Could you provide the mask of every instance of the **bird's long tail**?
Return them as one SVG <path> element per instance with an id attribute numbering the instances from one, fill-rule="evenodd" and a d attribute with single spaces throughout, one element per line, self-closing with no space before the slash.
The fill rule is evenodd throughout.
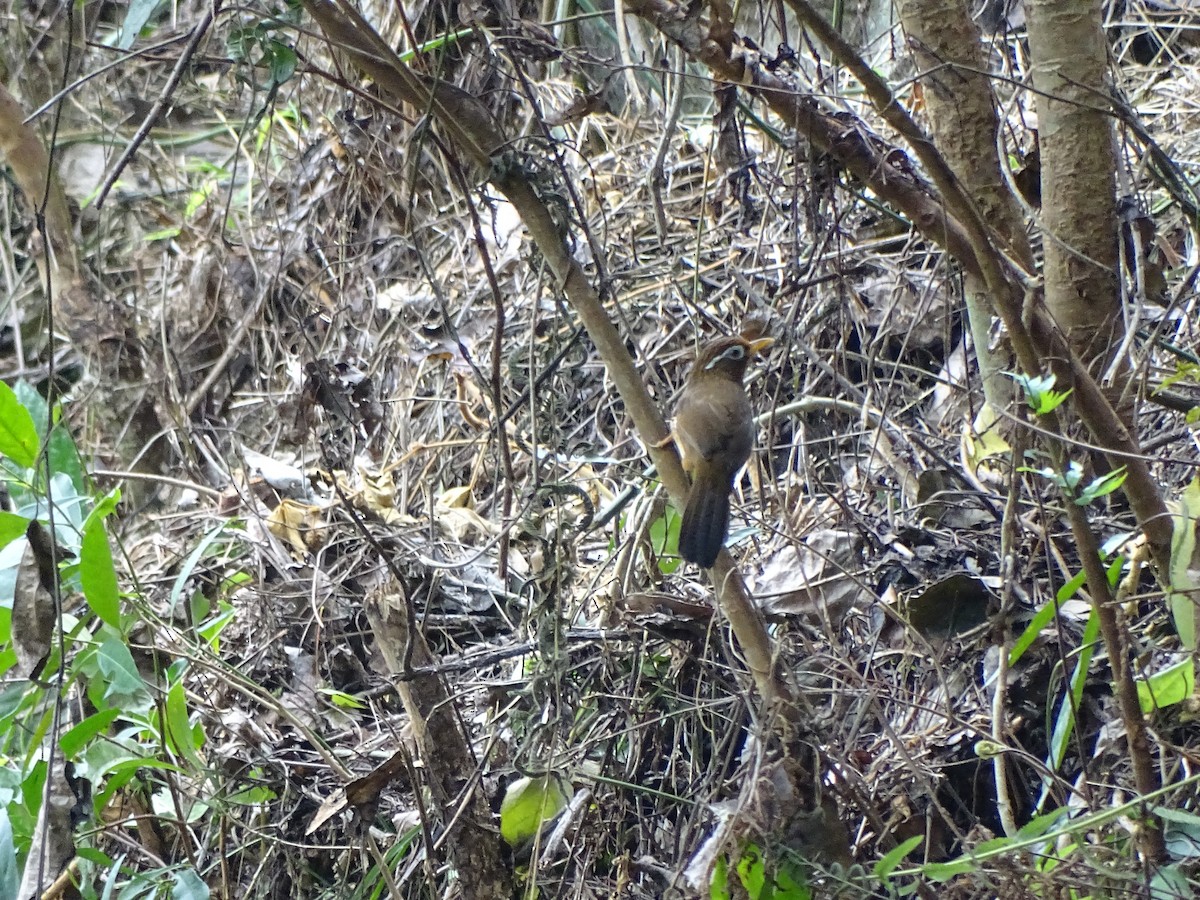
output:
<path id="1" fill-rule="evenodd" d="M 711 568 L 724 544 L 730 519 L 730 486 L 721 479 L 701 476 L 692 485 L 683 515 L 679 537 L 679 552 L 684 559 L 705 568 Z"/>

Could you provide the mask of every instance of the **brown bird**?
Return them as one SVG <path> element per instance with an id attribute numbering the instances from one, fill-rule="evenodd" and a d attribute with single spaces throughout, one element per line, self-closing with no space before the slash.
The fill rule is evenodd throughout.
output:
<path id="1" fill-rule="evenodd" d="M 743 385 L 744 374 L 751 359 L 774 342 L 773 338 L 750 339 L 734 335 L 713 340 L 700 350 L 676 407 L 674 435 L 684 468 L 693 479 L 679 534 L 679 551 L 683 558 L 704 568 L 711 568 L 724 544 L 730 517 L 730 496 L 735 478 L 749 458 L 754 438 L 753 412 Z"/>

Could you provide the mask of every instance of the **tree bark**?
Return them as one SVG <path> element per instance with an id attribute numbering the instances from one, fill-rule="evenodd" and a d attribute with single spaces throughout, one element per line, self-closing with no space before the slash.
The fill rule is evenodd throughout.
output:
<path id="1" fill-rule="evenodd" d="M 999 123 L 979 31 L 962 1 L 948 3 L 943 0 L 899 0 L 898 11 L 922 85 L 930 135 L 967 194 L 1008 247 L 1011 257 L 1032 274 L 1035 264 L 1018 205 L 1003 174 L 999 146 Z M 1012 401 L 1014 384 L 1002 375 L 1015 367 L 1010 352 L 992 348 L 989 341 L 992 308 L 983 279 L 968 272 L 964 278 L 968 320 L 986 399 L 994 409 L 1006 409 Z"/>
<path id="2" fill-rule="evenodd" d="M 1072 346 L 1094 375 L 1099 376 L 1107 365 L 1112 348 L 1118 347 L 1123 330 L 1117 279 L 1118 251 L 1118 222 L 1114 192 L 1115 158 L 1106 84 L 1107 48 L 1102 31 L 1101 0 L 1026 0 L 1033 86 L 1037 92 L 1038 127 L 1042 166 L 1042 213 L 1046 306 Z"/>

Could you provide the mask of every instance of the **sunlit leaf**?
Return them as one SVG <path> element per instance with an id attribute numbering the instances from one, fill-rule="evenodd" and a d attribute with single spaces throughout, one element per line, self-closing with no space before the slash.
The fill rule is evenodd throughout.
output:
<path id="1" fill-rule="evenodd" d="M 6 456 L 22 468 L 32 468 L 36 461 L 39 445 L 37 430 L 30 412 L 22 405 L 11 387 L 0 380 L 0 455 Z"/>
<path id="2" fill-rule="evenodd" d="M 516 846 L 536 835 L 545 821 L 554 817 L 566 806 L 568 796 L 559 778 L 549 775 L 533 778 L 527 777 L 519 779 L 509 784 L 501 805 L 500 820 L 501 835 L 510 846 Z"/>
<path id="3" fill-rule="evenodd" d="M 1162 709 L 1182 702 L 1192 696 L 1195 686 L 1195 664 L 1192 658 L 1188 657 L 1175 664 L 1167 667 L 1148 677 L 1135 679 L 1141 711 L 1147 714 L 1156 709 Z"/>

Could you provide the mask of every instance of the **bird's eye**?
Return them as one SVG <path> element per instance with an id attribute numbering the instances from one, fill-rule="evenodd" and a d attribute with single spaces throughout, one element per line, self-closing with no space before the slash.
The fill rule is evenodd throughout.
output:
<path id="1" fill-rule="evenodd" d="M 734 361 L 740 361 L 745 358 L 745 348 L 740 345 L 734 345 L 722 354 L 722 357 Z"/>
<path id="2" fill-rule="evenodd" d="M 712 370 L 722 363 L 726 361 L 740 362 L 746 359 L 746 348 L 739 344 L 735 344 L 722 352 L 711 360 L 705 367 L 706 370 Z"/>
<path id="3" fill-rule="evenodd" d="M 724 362 L 742 362 L 746 360 L 746 348 L 742 344 L 736 343 L 717 354 L 710 359 L 704 368 L 709 371 L 719 366 Z"/>

